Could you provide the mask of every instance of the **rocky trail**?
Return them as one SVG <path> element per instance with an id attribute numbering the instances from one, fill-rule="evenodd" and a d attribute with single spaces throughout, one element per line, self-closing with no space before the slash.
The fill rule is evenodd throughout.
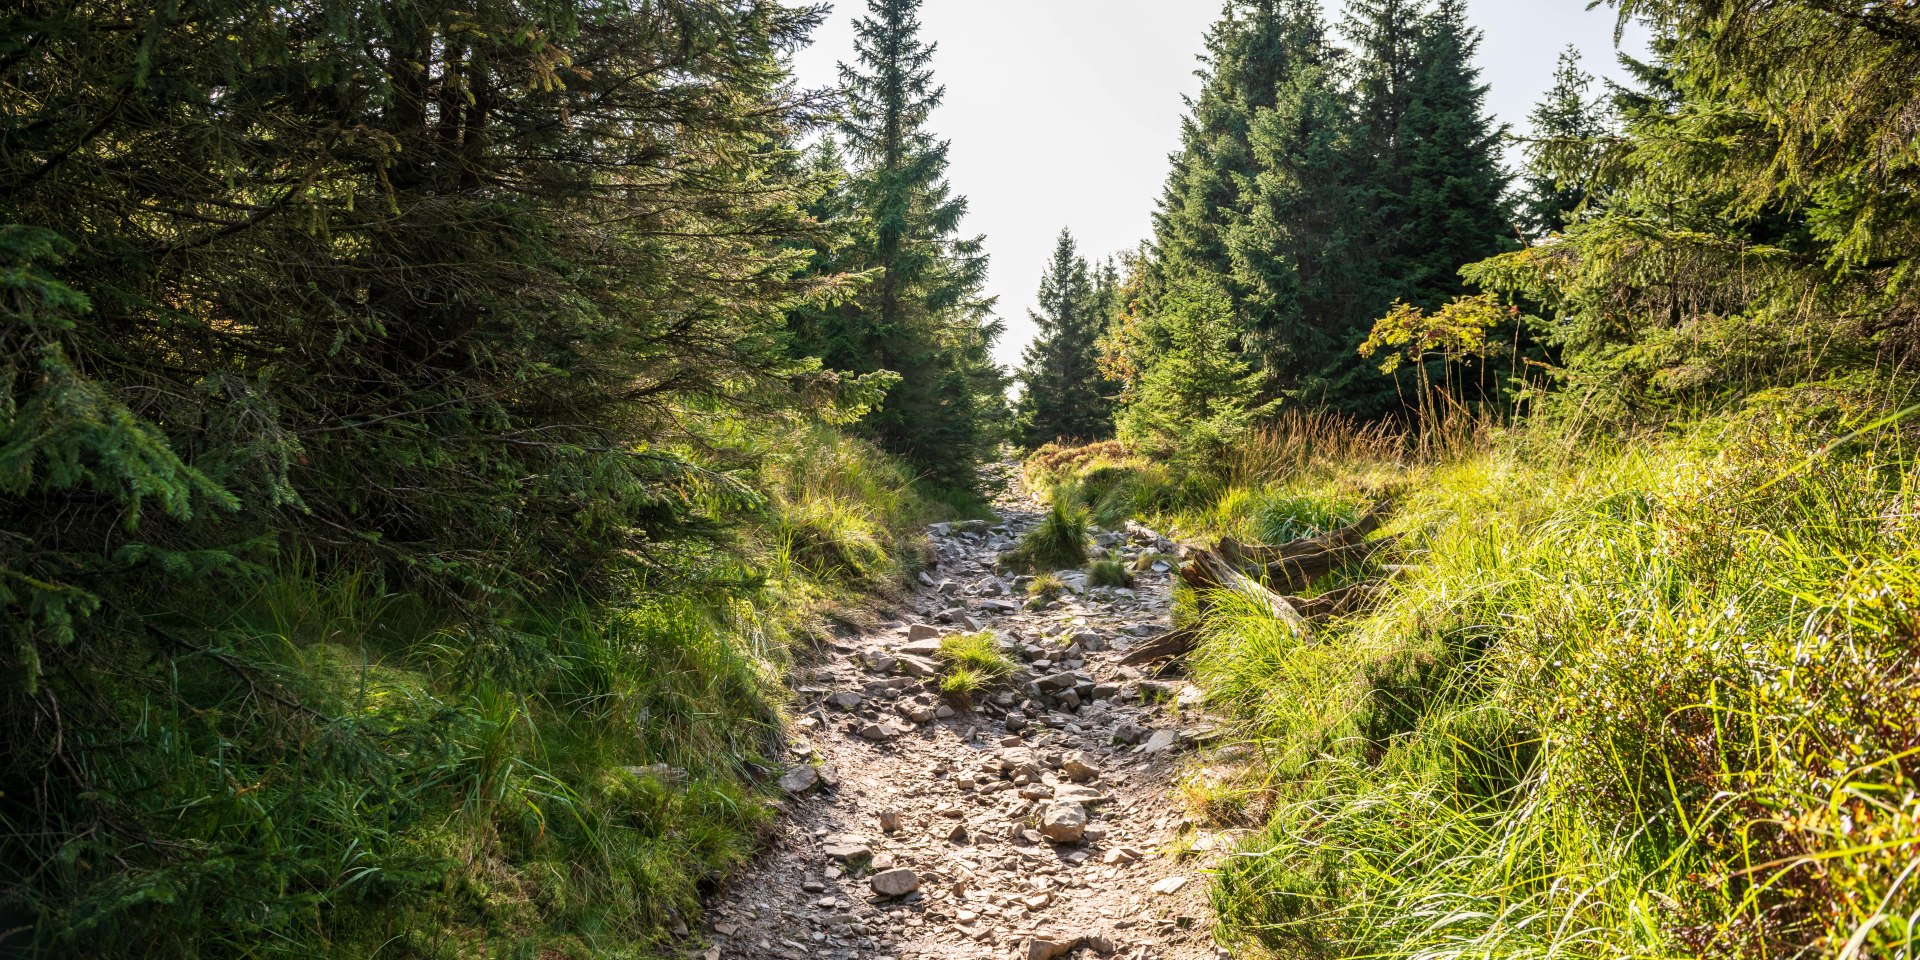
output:
<path id="1" fill-rule="evenodd" d="M 785 813 L 774 841 L 712 904 L 698 955 L 710 960 L 745 958 L 1163 958 L 1225 958 L 1211 938 L 1204 872 L 1227 842 L 1186 819 L 1174 791 L 1184 755 L 1210 736 L 1197 689 L 1180 680 L 1157 680 L 1119 662 L 1127 650 L 1168 629 L 1174 545 L 1144 527 L 1096 532 L 1096 552 L 1126 563 L 1137 581 L 1132 588 L 1089 587 L 1085 573 L 1062 572 L 1067 592 L 1035 610 L 1027 606 L 1026 578 L 997 574 L 996 560 L 1039 520 L 1039 504 L 1009 497 L 998 504 L 1000 522 L 938 524 L 929 532 L 938 562 L 922 576 L 908 616 L 836 643 L 827 657 L 800 670 L 800 717 L 789 745 L 792 764 L 782 779 Z M 937 692 L 941 635 L 991 629 L 1020 668 L 1011 680 L 966 704 L 953 704 Z"/>

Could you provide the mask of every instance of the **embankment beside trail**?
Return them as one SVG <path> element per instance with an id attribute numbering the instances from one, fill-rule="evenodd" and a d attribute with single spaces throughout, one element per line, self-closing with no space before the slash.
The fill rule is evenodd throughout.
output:
<path id="1" fill-rule="evenodd" d="M 1319 626 L 1308 641 L 1265 610 L 1221 593 L 1198 620 L 1188 599 L 1178 608 L 1200 637 L 1186 663 L 1236 740 L 1260 759 L 1190 794 L 1196 814 L 1260 827 L 1227 862 L 1213 892 L 1223 934 L 1241 950 L 1284 956 L 1900 956 L 1913 948 L 1920 838 L 1920 533 L 1913 435 L 1902 422 L 1859 433 L 1886 409 L 1848 393 L 1805 387 L 1679 431 L 1614 440 L 1526 431 L 1462 436 L 1421 458 L 1391 439 L 1304 420 L 1252 439 L 1218 470 L 1193 470 L 1113 447 L 1047 452 L 1029 468 L 1104 518 L 1135 512 L 1182 539 L 1276 543 L 1347 524 L 1384 488 L 1396 491 L 1397 513 L 1376 536 L 1401 538 L 1367 563 L 1332 572 L 1299 592 L 1309 599 L 1386 572 L 1396 579 L 1371 607 Z"/>

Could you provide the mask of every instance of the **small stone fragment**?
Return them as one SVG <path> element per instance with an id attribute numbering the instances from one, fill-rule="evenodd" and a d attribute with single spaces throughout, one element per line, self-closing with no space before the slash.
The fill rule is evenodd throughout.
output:
<path id="1" fill-rule="evenodd" d="M 1078 782 L 1085 782 L 1098 778 L 1100 771 L 1094 757 L 1085 751 L 1073 751 L 1064 758 L 1061 765 L 1062 771 L 1071 779 Z"/>
<path id="2" fill-rule="evenodd" d="M 1035 685 L 1042 691 L 1052 692 L 1070 689 L 1078 683 L 1078 679 L 1073 672 L 1059 672 L 1036 680 Z"/>
<path id="3" fill-rule="evenodd" d="M 931 625 L 923 623 L 915 623 L 910 626 L 907 638 L 909 643 L 926 640 L 937 640 L 941 635 L 941 630 Z"/>
<path id="4" fill-rule="evenodd" d="M 1168 895 L 1178 892 L 1189 882 L 1189 877 L 1176 875 L 1166 877 L 1155 883 L 1151 888 L 1152 893 L 1163 895 Z"/>
<path id="5" fill-rule="evenodd" d="M 1027 954 L 1027 960 L 1056 960 L 1071 953 L 1074 946 L 1073 941 L 1063 941 L 1036 937 L 1029 942 Z"/>
<path id="6" fill-rule="evenodd" d="M 864 838 L 852 835 L 829 836 L 821 849 L 830 858 L 842 861 L 851 861 L 871 858 L 872 854 L 871 848 Z"/>
<path id="7" fill-rule="evenodd" d="M 1154 755 L 1164 753 L 1172 750 L 1178 741 L 1175 732 L 1164 730 L 1152 732 L 1146 743 L 1144 750 L 1145 754 Z"/>

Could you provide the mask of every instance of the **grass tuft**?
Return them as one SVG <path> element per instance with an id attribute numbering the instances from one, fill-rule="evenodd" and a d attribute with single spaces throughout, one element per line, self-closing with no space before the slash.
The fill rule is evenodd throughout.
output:
<path id="1" fill-rule="evenodd" d="M 1096 587 L 1130 587 L 1134 585 L 1134 577 L 1124 564 L 1115 559 L 1100 559 L 1092 562 L 1087 568 L 1089 584 Z"/>
<path id="2" fill-rule="evenodd" d="M 1011 676 L 1017 670 L 1014 662 L 1001 651 L 998 640 L 990 630 L 967 634 L 949 634 L 941 639 L 938 657 L 944 665 L 940 688 L 945 695 L 965 701 Z"/>
<path id="3" fill-rule="evenodd" d="M 1088 514 L 1065 497 L 1057 497 L 1039 524 L 1021 538 L 1018 544 L 1004 555 L 1005 563 L 1011 568 L 1048 572 L 1076 568 L 1087 562 L 1087 541 L 1090 525 Z"/>

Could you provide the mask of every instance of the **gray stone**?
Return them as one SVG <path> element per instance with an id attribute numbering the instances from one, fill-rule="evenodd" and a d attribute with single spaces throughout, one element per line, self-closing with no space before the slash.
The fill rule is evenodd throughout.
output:
<path id="1" fill-rule="evenodd" d="M 919 888 L 919 878 L 913 870 L 905 868 L 898 868 L 878 873 L 870 878 L 869 885 L 873 892 L 880 897 L 891 898 L 901 897 L 911 893 Z"/>
<path id="2" fill-rule="evenodd" d="M 822 850 L 825 855 L 832 859 L 843 861 L 851 861 L 872 858 L 872 848 L 864 837 L 850 834 L 841 834 L 828 836 L 823 843 Z"/>
<path id="3" fill-rule="evenodd" d="M 1059 843 L 1079 843 L 1085 835 L 1088 818 L 1085 808 L 1079 803 L 1056 801 L 1047 807 L 1040 824 L 1040 830 L 1047 838 Z"/>
<path id="4" fill-rule="evenodd" d="M 924 640 L 936 640 L 943 634 L 939 629 L 929 624 L 921 623 L 914 623 L 908 629 L 907 640 L 911 643 Z"/>
<path id="5" fill-rule="evenodd" d="M 783 791 L 792 795 L 803 795 L 812 791 L 820 782 L 819 772 L 812 766 L 802 765 L 787 771 L 778 782 Z"/>
<path id="6" fill-rule="evenodd" d="M 1073 672 L 1061 672 L 1038 679 L 1035 683 L 1042 691 L 1052 692 L 1070 689 L 1077 685 L 1079 679 Z"/>
<path id="7" fill-rule="evenodd" d="M 1144 752 L 1150 755 L 1165 753 L 1173 750 L 1177 743 L 1177 735 L 1171 731 L 1161 730 L 1153 732 L 1146 742 Z"/>
<path id="8" fill-rule="evenodd" d="M 935 656 L 940 652 L 941 642 L 937 639 L 929 639 L 910 642 L 897 647 L 895 652 L 902 655 L 918 657 L 930 657 Z"/>
<path id="9" fill-rule="evenodd" d="M 860 706 L 862 699 L 861 694 L 850 691 L 844 691 L 834 694 L 827 699 L 832 706 L 845 710 L 853 710 Z"/>
<path id="10" fill-rule="evenodd" d="M 1073 751 L 1062 760 L 1061 768 L 1068 777 L 1080 783 L 1095 779 L 1101 774 L 1093 756 L 1083 751 Z"/>
<path id="11" fill-rule="evenodd" d="M 898 659 L 898 665 L 907 673 L 919 679 L 928 679 L 939 675 L 939 667 L 934 661 L 919 657 L 909 656 L 903 656 Z"/>
<path id="12" fill-rule="evenodd" d="M 1075 944 L 1072 940 L 1060 940 L 1035 937 L 1029 942 L 1025 960 L 1056 960 L 1069 954 L 1073 951 Z"/>

